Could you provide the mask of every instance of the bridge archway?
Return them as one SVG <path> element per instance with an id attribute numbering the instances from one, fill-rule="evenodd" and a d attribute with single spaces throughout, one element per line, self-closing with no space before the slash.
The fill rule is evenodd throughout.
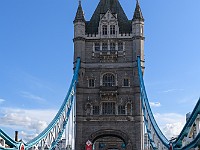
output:
<path id="1" fill-rule="evenodd" d="M 95 150 L 132 150 L 132 146 L 129 138 L 124 132 L 117 130 L 99 130 L 99 131 L 92 133 L 89 139 L 93 143 L 94 149 Z"/>

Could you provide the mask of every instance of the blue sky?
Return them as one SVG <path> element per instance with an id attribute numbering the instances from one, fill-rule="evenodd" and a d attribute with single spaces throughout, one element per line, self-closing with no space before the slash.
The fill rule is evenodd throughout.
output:
<path id="1" fill-rule="evenodd" d="M 39 133 L 45 127 L 55 114 L 59 108 L 67 92 L 72 75 L 73 53 L 73 22 L 78 4 L 78 0 L 71 1 L 67 0 L 1 0 L 0 3 L 0 100 L 0 127 L 13 136 L 15 130 L 19 130 L 21 138 L 31 137 Z M 147 1 L 141 0 L 140 3 L 145 20 L 145 52 L 146 66 L 144 78 L 149 99 L 151 102 L 153 111 L 158 122 L 164 132 L 168 135 L 169 129 L 177 133 L 177 128 L 183 125 L 186 113 L 193 110 L 194 106 L 200 95 L 200 71 L 199 62 L 200 50 L 199 46 L 200 40 L 200 21 L 199 17 L 200 11 L 199 7 L 200 5 L 200 0 L 162 0 Z M 82 4 L 86 20 L 89 20 L 100 0 L 83 0 Z M 132 18 L 135 7 L 135 0 L 119 0 L 122 6 L 129 19 L 133 19 Z"/>

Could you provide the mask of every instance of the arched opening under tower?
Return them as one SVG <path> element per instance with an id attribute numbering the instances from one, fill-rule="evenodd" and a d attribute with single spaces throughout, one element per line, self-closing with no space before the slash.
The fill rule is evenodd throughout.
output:
<path id="1" fill-rule="evenodd" d="M 131 150 L 131 146 L 132 147 L 129 139 L 127 135 L 124 133 L 118 130 L 99 130 L 91 135 L 90 139 L 93 144 L 93 150 Z"/>
<path id="2" fill-rule="evenodd" d="M 120 138 L 113 135 L 105 135 L 101 137 L 100 137 L 94 141 L 93 146 L 93 150 L 124 150 L 126 149 L 126 145 L 124 141 Z"/>

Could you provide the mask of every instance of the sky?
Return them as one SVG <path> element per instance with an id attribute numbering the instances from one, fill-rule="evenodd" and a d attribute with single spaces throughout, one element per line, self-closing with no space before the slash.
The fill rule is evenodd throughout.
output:
<path id="1" fill-rule="evenodd" d="M 20 138 L 27 140 L 31 139 L 43 130 L 54 117 L 65 97 L 73 74 L 72 68 L 73 62 L 73 22 L 78 5 L 78 0 L 1 0 L 0 3 L 0 128 L 2 129 L 12 137 L 14 137 L 14 131 L 18 129 Z M 185 122 L 185 114 L 192 111 L 200 96 L 200 71 L 199 62 L 200 50 L 199 46 L 200 40 L 200 20 L 199 16 L 200 12 L 199 8 L 200 4 L 200 0 L 156 0 L 152 1 L 146 0 L 140 0 L 140 4 L 145 20 L 145 70 L 144 79 L 149 100 L 156 119 L 161 129 L 168 138 L 178 135 Z M 86 20 L 90 19 L 99 1 L 100 0 L 82 0 L 82 5 L 85 15 Z M 135 0 L 119 0 L 128 17 L 131 21 L 136 4 Z"/>

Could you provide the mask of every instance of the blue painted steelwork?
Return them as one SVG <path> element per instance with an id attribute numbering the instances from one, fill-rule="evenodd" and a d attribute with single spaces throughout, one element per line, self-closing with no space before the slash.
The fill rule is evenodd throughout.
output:
<path id="1" fill-rule="evenodd" d="M 69 100 L 71 99 L 71 101 L 73 100 L 73 96 L 75 92 L 76 88 L 76 86 L 78 79 L 78 74 L 80 66 L 80 58 L 77 58 L 76 67 L 73 78 L 71 82 L 70 87 L 68 91 L 67 95 L 56 116 L 55 117 L 46 129 L 35 138 L 26 144 L 26 148 L 29 148 L 35 145 L 36 144 L 45 137 L 56 124 L 60 118 L 65 109 L 66 106 Z M 71 105 L 69 110 L 68 108 L 67 116 L 67 120 L 68 120 L 70 113 L 71 109 Z M 53 144 L 52 142 L 52 146 L 55 147 L 55 146 L 58 142 L 57 138 L 56 141 L 55 139 Z M 60 139 L 64 130 L 59 133 L 58 139 Z M 64 128 L 66 126 L 67 122 L 65 122 L 64 124 Z"/>
<path id="2" fill-rule="evenodd" d="M 76 85 L 78 81 L 78 76 L 80 65 L 80 58 L 77 58 L 76 63 L 76 69 L 75 67 L 74 75 L 71 82 L 70 87 L 62 105 L 55 117 L 45 130 L 38 135 L 37 137 L 25 144 L 25 149 L 27 150 L 35 145 L 36 145 L 49 135 L 51 131 L 55 128 L 57 124 L 62 118 L 63 117 L 64 119 L 62 123 L 62 127 L 57 127 L 59 128 L 59 132 L 58 133 L 50 145 L 49 149 L 51 150 L 55 149 L 56 146 L 61 139 L 69 119 L 70 113 L 73 108 L 72 108 L 74 101 L 74 95 L 76 92 Z M 159 128 L 155 120 L 152 112 L 150 107 L 143 79 L 142 71 L 141 66 L 140 57 L 138 57 L 137 62 L 138 68 L 138 72 L 140 84 L 141 95 L 142 107 L 144 115 L 144 121 L 147 131 L 148 136 L 151 146 L 153 150 L 157 150 L 158 148 L 154 140 L 152 131 L 150 127 L 148 126 L 151 125 L 153 129 L 153 130 L 160 141 L 166 148 L 170 148 L 170 144 L 169 140 L 165 137 Z M 182 147 L 182 141 L 185 136 L 187 136 L 196 119 L 200 113 L 200 98 L 194 109 L 190 117 L 177 139 L 172 143 L 174 150 L 187 150 L 193 148 L 194 148 L 200 145 L 200 133 L 187 145 Z M 10 146 L 12 148 L 0 148 L 0 150 L 19 150 L 22 143 L 18 142 L 15 141 L 6 134 L 0 129 L 0 137 L 1 137 L 5 140 L 6 144 Z"/>
<path id="3" fill-rule="evenodd" d="M 175 148 L 172 150 L 188 150 L 194 148 L 195 148 L 200 145 L 200 132 L 193 141 L 192 141 L 187 145 L 181 148 Z"/>
<path id="4" fill-rule="evenodd" d="M 153 149 L 155 150 L 157 149 L 154 139 L 153 141 L 153 137 L 148 125 L 149 125 L 148 118 L 146 117 L 149 117 L 149 120 L 152 125 L 153 128 L 157 136 L 165 147 L 169 148 L 170 146 L 169 147 L 170 142 L 169 141 L 163 134 L 157 124 L 155 120 L 152 112 L 150 106 L 144 84 L 142 72 L 141 65 L 140 57 L 138 56 L 137 60 L 138 70 L 140 85 L 142 105 L 143 110 L 144 114 L 144 119 L 145 125 L 147 129 L 148 137 L 150 141 L 150 143 Z"/>
<path id="5" fill-rule="evenodd" d="M 197 117 L 200 113 L 200 99 L 199 99 L 194 109 L 185 125 L 182 130 L 178 137 L 173 143 L 173 147 L 177 148 L 181 148 L 182 146 L 182 141 L 184 137 L 188 135 L 190 129 L 193 125 Z M 195 147 L 199 145 L 200 145 L 200 135 L 198 134 L 196 138 L 189 144 L 188 145 L 189 147 L 193 145 Z M 197 138 L 198 136 L 199 138 L 199 139 Z M 195 144 L 196 142 L 196 146 Z M 185 147 L 187 147 L 186 145 Z"/>
<path id="6" fill-rule="evenodd" d="M 2 137 L 5 141 L 5 143 L 11 146 L 12 148 L 13 146 L 13 148 L 5 149 L 7 150 L 14 150 L 19 149 L 20 145 L 20 142 L 17 142 L 15 141 L 11 138 L 4 132 L 2 132 L 4 131 L 0 129 L 0 137 Z M 0 148 L 0 149 L 4 149 L 6 148 Z"/>
<path id="7" fill-rule="evenodd" d="M 48 149 L 54 149 L 57 144 L 60 140 L 65 129 L 69 118 L 73 103 L 74 97 L 74 95 L 76 91 L 76 85 L 78 81 L 78 76 L 81 60 L 80 62 L 80 58 L 77 58 L 76 62 L 76 66 L 72 80 L 66 97 L 58 112 L 55 117 L 45 130 L 42 132 L 36 137 L 32 140 L 25 144 L 25 149 L 27 150 L 37 144 L 47 136 L 48 136 L 51 131 L 56 125 L 64 113 L 66 113 L 66 118 L 61 129 L 58 134 L 58 135 L 51 144 L 51 147 Z M 13 140 L 1 130 L 0 131 L 0 135 L 10 147 L 14 147 L 12 148 L 0 148 L 0 149 L 9 150 L 19 150 L 21 142 L 16 142 Z M 67 112 L 65 112 L 66 108 L 67 107 L 68 107 Z M 70 106 L 67 105 L 70 104 Z"/>
<path id="8" fill-rule="evenodd" d="M 69 118 L 70 114 L 73 104 L 74 96 L 73 95 L 75 94 L 70 93 L 72 94 L 71 100 L 71 104 L 69 110 L 68 108 L 67 116 L 67 120 L 63 123 L 63 127 L 59 134 L 58 138 L 55 140 L 54 141 L 51 145 L 51 146 L 50 150 L 53 150 L 61 139 L 65 129 L 66 129 L 67 122 Z M 74 89 L 76 89 L 76 82 L 75 84 L 74 87 L 75 85 Z"/>

